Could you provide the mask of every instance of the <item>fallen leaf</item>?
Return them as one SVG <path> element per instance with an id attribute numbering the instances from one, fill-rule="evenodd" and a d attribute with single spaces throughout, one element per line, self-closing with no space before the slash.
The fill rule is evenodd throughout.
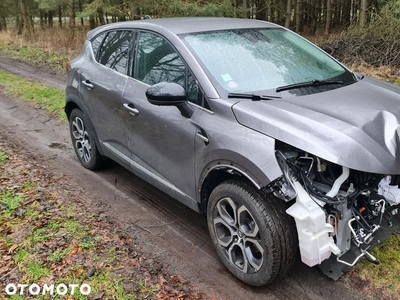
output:
<path id="1" fill-rule="evenodd" d="M 95 274 L 96 270 L 94 267 L 91 267 L 88 271 L 86 277 L 87 278 L 91 277 Z"/>
<path id="2" fill-rule="evenodd" d="M 159 283 L 158 283 L 160 288 L 164 285 L 165 281 L 166 283 L 167 281 L 163 275 L 162 274 L 159 278 Z"/>
<path id="3" fill-rule="evenodd" d="M 5 266 L 5 267 L 0 268 L 0 275 L 1 275 L 9 271 L 10 270 L 9 266 Z"/>
<path id="4" fill-rule="evenodd" d="M 18 244 L 15 244 L 11 246 L 8 251 L 9 254 L 12 254 L 14 250 L 18 247 Z"/>

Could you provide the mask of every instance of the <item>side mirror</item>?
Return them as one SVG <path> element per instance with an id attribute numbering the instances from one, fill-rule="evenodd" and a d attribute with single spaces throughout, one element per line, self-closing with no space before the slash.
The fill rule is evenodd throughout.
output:
<path id="1" fill-rule="evenodd" d="M 181 85 L 174 83 L 163 82 L 155 84 L 146 90 L 146 95 L 147 99 L 151 104 L 161 106 L 176 106 L 184 117 L 190 118 L 193 114 L 193 110 L 188 103 L 186 93 Z"/>
<path id="2" fill-rule="evenodd" d="M 185 91 L 182 86 L 178 85 L 179 84 L 173 83 L 161 82 L 154 85 L 147 89 L 146 94 L 148 101 L 152 104 L 162 106 L 173 106 L 181 104 L 186 101 L 186 95 Z"/>

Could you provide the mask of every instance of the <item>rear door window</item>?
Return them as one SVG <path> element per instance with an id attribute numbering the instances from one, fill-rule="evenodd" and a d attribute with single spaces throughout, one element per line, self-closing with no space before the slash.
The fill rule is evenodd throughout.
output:
<path id="1" fill-rule="evenodd" d="M 110 31 L 107 35 L 99 51 L 98 58 L 98 62 L 110 68 L 123 74 L 127 74 L 127 69 L 129 57 L 129 52 L 133 36 L 133 31 Z"/>

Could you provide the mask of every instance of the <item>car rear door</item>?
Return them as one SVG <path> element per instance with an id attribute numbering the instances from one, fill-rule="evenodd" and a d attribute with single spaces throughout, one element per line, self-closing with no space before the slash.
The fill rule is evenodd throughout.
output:
<path id="1" fill-rule="evenodd" d="M 127 143 L 127 137 L 126 128 L 124 122 L 124 116 L 127 112 L 123 105 L 121 97 L 128 78 L 127 74 L 134 33 L 130 30 L 114 30 L 101 34 L 92 41 L 95 51 L 100 39 L 99 49 L 95 53 L 95 62 L 83 65 L 81 69 L 81 96 L 84 100 L 91 120 L 95 128 L 98 137 L 106 151 L 111 152 L 113 158 L 120 162 L 125 163 L 119 159 L 121 155 L 114 156 L 120 154 L 129 158 L 130 154 Z"/>
<path id="2" fill-rule="evenodd" d="M 177 52 L 167 40 L 157 34 L 143 31 L 139 33 L 136 49 L 136 57 L 134 65 L 134 77 L 128 80 L 123 96 L 123 103 L 137 110 L 126 119 L 129 130 L 129 147 L 132 152 L 132 171 L 144 174 L 151 183 L 193 208 L 197 205 L 194 201 L 195 197 L 195 138 L 197 130 L 197 122 L 202 112 L 199 107 L 193 105 L 194 114 L 189 118 L 184 117 L 175 106 L 158 106 L 150 104 L 147 100 L 145 93 L 150 86 L 160 82 L 175 82 L 184 87 L 187 91 L 191 82 L 191 90 L 190 95 L 192 99 L 198 98 L 199 90 L 193 87 L 195 82 L 189 70 Z"/>

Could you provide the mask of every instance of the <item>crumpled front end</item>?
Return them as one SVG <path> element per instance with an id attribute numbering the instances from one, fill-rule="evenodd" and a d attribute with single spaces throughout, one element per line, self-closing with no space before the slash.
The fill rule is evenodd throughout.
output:
<path id="1" fill-rule="evenodd" d="M 288 202 L 295 202 L 287 209 L 287 213 L 295 219 L 298 233 L 300 251 L 302 261 L 309 266 L 318 265 L 334 255 L 337 262 L 346 266 L 353 266 L 363 257 L 377 264 L 379 260 L 372 255 L 368 251 L 376 233 L 384 225 L 390 225 L 392 217 L 397 213 L 397 207 L 400 202 L 400 190 L 397 186 L 400 177 L 359 171 L 338 165 L 306 152 L 285 144 L 277 142 L 276 149 L 276 158 L 282 170 L 283 176 L 272 183 L 269 187 L 274 194 Z M 354 255 L 345 255 L 352 251 Z"/>

